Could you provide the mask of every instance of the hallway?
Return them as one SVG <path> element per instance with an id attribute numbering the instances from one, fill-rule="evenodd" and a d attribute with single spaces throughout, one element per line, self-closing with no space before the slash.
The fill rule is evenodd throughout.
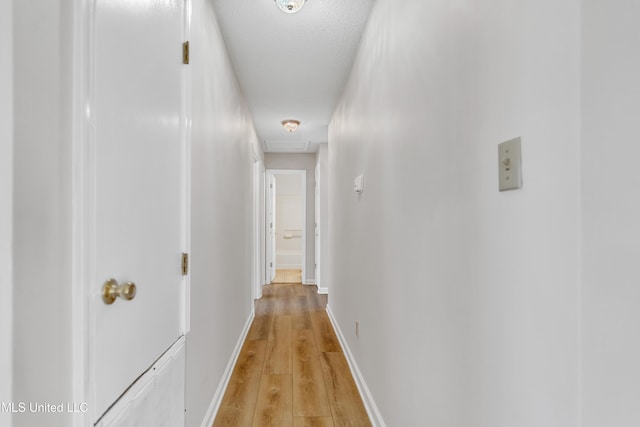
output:
<path id="1" fill-rule="evenodd" d="M 318 294 L 315 286 L 279 283 L 265 286 L 262 299 L 255 302 L 255 317 L 232 375 L 213 427 L 232 426 L 317 427 L 328 426 L 371 426 L 346 360 L 325 309 L 327 296 Z"/>
<path id="2" fill-rule="evenodd" d="M 640 1 L 618 0 L 405 0 L 308 0 L 297 14 L 282 10 L 274 0 L 11 0 L 0 2 L 0 427 L 208 427 L 217 425 L 359 423 L 365 407 L 374 427 L 636 427 L 640 425 L 640 268 L 640 192 L 638 120 L 640 116 Z M 268 284 L 273 269 L 268 256 L 267 174 L 271 170 L 306 171 L 306 222 L 285 224 L 284 230 L 303 230 L 302 285 Z M 86 411 L 19 411 L 21 405 L 65 402 Z M 521 165 L 520 188 L 501 192 L 500 175 Z M 522 143 L 510 156 L 499 155 L 498 146 L 514 139 Z M 345 356 L 363 402 L 348 378 Z"/>

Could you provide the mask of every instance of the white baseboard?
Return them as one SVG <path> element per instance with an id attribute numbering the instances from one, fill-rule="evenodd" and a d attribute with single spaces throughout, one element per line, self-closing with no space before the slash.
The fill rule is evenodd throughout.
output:
<path id="1" fill-rule="evenodd" d="M 303 282 L 304 285 L 316 285 L 316 281 L 313 279 L 309 280 L 311 279 L 305 279 Z"/>
<path id="2" fill-rule="evenodd" d="M 329 306 L 327 304 L 326 311 L 336 333 L 344 353 L 362 399 L 369 417 L 374 427 L 387 427 L 372 396 L 365 381 L 349 348 L 346 340 Z"/>
<path id="3" fill-rule="evenodd" d="M 213 425 L 216 416 L 219 409 L 234 368 L 247 335 L 255 315 L 255 312 L 252 310 L 248 319 L 238 340 L 235 348 L 230 358 L 222 378 L 214 395 L 211 403 L 200 427 L 209 427 Z"/>
<path id="4" fill-rule="evenodd" d="M 328 287 L 318 287 L 318 294 L 328 294 Z"/>

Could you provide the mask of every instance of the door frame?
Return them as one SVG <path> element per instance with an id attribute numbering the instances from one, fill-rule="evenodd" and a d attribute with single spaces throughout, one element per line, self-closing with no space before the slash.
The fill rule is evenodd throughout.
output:
<path id="1" fill-rule="evenodd" d="M 302 282 L 305 283 L 306 279 L 307 250 L 306 246 L 307 222 L 307 170 L 299 169 L 266 169 L 267 177 L 278 175 L 300 175 L 302 180 L 302 208 L 303 212 L 302 231 Z M 276 258 L 274 253 L 274 264 Z M 277 186 L 276 188 L 276 195 L 277 193 Z M 268 236 L 268 233 L 264 234 Z M 277 263 L 275 265 L 277 269 Z M 268 183 L 269 179 L 266 180 Z"/>
<path id="2" fill-rule="evenodd" d="M 267 169 L 265 177 L 265 219 L 264 224 L 265 228 L 264 232 L 265 238 L 265 256 L 264 270 L 265 276 L 264 278 L 265 284 L 270 284 L 275 276 L 275 267 L 269 263 L 272 258 L 275 265 L 275 236 L 272 240 L 270 236 L 271 232 L 275 235 L 275 221 L 271 218 L 275 217 L 275 201 L 272 196 L 273 193 L 271 184 L 275 179 L 272 174 L 269 174 Z"/>
<path id="3" fill-rule="evenodd" d="M 182 317 L 183 321 L 182 330 L 185 336 L 190 332 L 191 296 L 191 205 L 191 184 L 192 122 L 192 109 L 191 84 L 192 80 L 191 67 L 182 66 L 182 118 L 182 130 L 181 134 L 183 154 L 182 161 L 183 165 L 182 216 L 182 239 L 183 253 L 188 254 L 188 269 L 187 274 L 182 276 L 183 288 L 181 306 L 183 310 Z M 191 0 L 184 0 L 183 23 L 183 41 L 191 40 L 191 23 L 192 5 Z M 186 378 L 186 365 L 185 367 L 185 380 Z"/>
<path id="4" fill-rule="evenodd" d="M 253 218 L 252 243 L 252 295 L 254 300 L 262 298 L 262 287 L 264 283 L 264 261 L 266 257 L 264 253 L 264 233 L 263 229 L 265 221 L 264 218 L 265 211 L 263 190 L 264 186 L 264 168 L 254 145 L 252 152 L 252 214 Z"/>
<path id="5" fill-rule="evenodd" d="M 321 234 L 322 230 L 321 227 L 321 211 L 320 207 L 321 201 L 320 193 L 321 189 L 321 173 L 319 165 L 316 165 L 315 170 L 315 187 L 314 185 L 315 193 L 314 217 L 315 225 L 314 235 L 315 243 L 315 280 L 319 290 L 321 287 Z"/>
<path id="6" fill-rule="evenodd" d="M 90 166 L 94 151 L 94 141 L 89 107 L 92 103 L 91 76 L 93 68 L 90 51 L 93 41 L 93 19 L 95 11 L 95 2 L 76 0 L 73 4 L 74 13 L 73 30 L 73 96 L 72 105 L 73 125 L 72 150 L 73 164 L 72 197 L 73 202 L 72 241 L 72 355 L 73 361 L 72 397 L 74 402 L 90 402 L 90 377 L 89 372 L 90 360 L 89 341 L 89 296 L 85 284 L 90 281 L 94 263 L 86 250 L 94 233 L 90 220 L 93 210 L 90 202 L 92 198 L 90 190 L 94 185 L 95 180 Z M 93 423 L 93 414 L 87 413 L 78 414 L 72 418 L 73 427 L 82 427 Z"/>
<path id="7" fill-rule="evenodd" d="M 73 370 L 72 375 L 72 400 L 77 403 L 85 402 L 89 404 L 89 411 L 72 416 L 72 427 L 84 427 L 92 424 L 97 419 L 94 408 L 90 408 L 93 401 L 92 368 L 93 353 L 90 336 L 92 328 L 91 306 L 96 295 L 94 254 L 92 250 L 96 235 L 94 202 L 95 174 L 95 143 L 93 107 L 94 101 L 95 41 L 94 37 L 96 0 L 73 0 L 72 45 L 72 114 L 73 118 L 71 147 L 73 161 L 72 182 L 72 266 L 71 325 Z M 191 183 L 191 76 L 189 67 L 182 67 L 181 135 L 183 171 L 181 203 L 183 216 L 181 221 L 183 253 L 190 253 L 191 209 L 190 199 Z M 181 312 L 182 326 L 183 335 L 190 330 L 190 274 L 182 278 Z M 183 39 L 189 40 L 191 33 L 191 0 L 184 0 Z"/>
<path id="8" fill-rule="evenodd" d="M 1 2 L 0 7 L 0 51 L 3 55 L 0 59 L 0 199 L 3 203 L 0 207 L 0 288 L 3 294 L 0 303 L 0 341 L 9 345 L 3 345 L 0 353 L 0 402 L 12 402 L 13 372 L 13 233 L 13 161 L 14 139 L 13 123 L 14 119 L 13 106 L 13 6 L 12 2 Z M 7 420 L 10 426 L 12 414 L 3 412 L 0 416 L 0 422 Z"/>

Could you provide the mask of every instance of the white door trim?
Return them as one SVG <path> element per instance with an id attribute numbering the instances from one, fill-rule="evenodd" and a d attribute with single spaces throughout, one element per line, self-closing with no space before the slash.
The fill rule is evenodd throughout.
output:
<path id="1" fill-rule="evenodd" d="M 182 215 L 182 239 L 183 253 L 189 254 L 189 262 L 191 259 L 191 150 L 192 120 L 191 97 L 191 67 L 185 65 L 182 69 L 182 128 L 181 132 L 183 152 L 183 181 L 182 206 L 183 210 Z M 185 336 L 190 330 L 190 322 L 191 266 L 189 264 L 189 271 L 187 275 L 183 276 L 183 290 L 181 307 L 183 311 L 182 316 L 183 321 L 182 330 Z M 188 41 L 191 37 L 191 13 L 192 9 L 191 0 L 184 0 L 183 33 L 183 40 Z"/>
<path id="2" fill-rule="evenodd" d="M 302 280 L 304 284 L 306 280 L 306 269 L 307 259 L 306 240 L 307 206 L 307 170 L 294 170 L 272 169 L 267 169 L 266 173 L 268 177 L 275 175 L 300 175 L 302 179 L 303 192 L 302 205 L 303 210 L 302 233 Z M 274 263 L 275 261 L 275 253 L 274 255 Z"/>
<path id="3" fill-rule="evenodd" d="M 315 172 L 315 200 L 314 211 L 315 231 L 314 235 L 315 241 L 315 280 L 319 290 L 322 286 L 321 267 L 321 215 L 320 205 L 321 201 L 320 193 L 321 189 L 320 169 L 319 165 L 316 165 Z"/>
<path id="4" fill-rule="evenodd" d="M 13 374 L 13 235 L 13 154 L 14 148 L 13 111 L 13 37 L 12 2 L 1 2 L 0 7 L 0 202 L 0 287 L 2 294 L 0 301 L 0 342 L 4 343 L 0 349 L 0 402 L 12 402 Z M 0 424 L 11 425 L 11 413 L 0 413 Z"/>
<path id="5" fill-rule="evenodd" d="M 265 188 L 266 197 L 265 214 L 265 238 L 266 242 L 265 261 L 266 270 L 265 271 L 265 284 L 271 283 L 275 276 L 275 203 L 273 184 L 275 182 L 275 178 L 271 175 L 267 173 L 266 175 Z"/>
<path id="6" fill-rule="evenodd" d="M 260 193 L 260 203 L 259 210 L 260 214 L 259 218 L 260 224 L 260 242 L 259 240 L 260 248 L 260 285 L 266 285 L 266 240 L 265 236 L 266 224 L 266 203 L 267 199 L 266 190 L 266 171 L 262 160 L 260 163 L 260 179 L 259 183 Z"/>
<path id="7" fill-rule="evenodd" d="M 252 240 L 252 291 L 253 299 L 260 299 L 262 296 L 262 264 L 261 259 L 264 257 L 261 248 L 261 213 L 263 209 L 260 202 L 261 184 L 260 186 L 262 165 L 259 157 L 254 148 L 253 153 L 252 176 L 252 221 L 253 225 Z"/>
<path id="8" fill-rule="evenodd" d="M 86 286 L 94 275 L 94 262 L 88 251 L 89 244 L 95 232 L 92 226 L 93 208 L 91 190 L 95 184 L 95 178 L 91 160 L 93 158 L 95 138 L 93 131 L 93 121 L 90 107 L 93 103 L 92 82 L 93 64 L 91 60 L 90 50 L 93 39 L 95 8 L 95 0 L 86 2 L 81 0 L 76 0 L 73 4 L 74 11 L 73 32 L 73 99 L 72 103 L 73 125 L 72 155 L 73 159 L 72 204 L 73 208 L 72 233 L 72 325 L 73 388 L 72 397 L 75 403 L 87 402 L 91 401 L 89 372 L 90 360 L 89 338 L 90 328 L 88 323 L 89 295 Z M 73 427 L 83 427 L 92 424 L 94 414 L 89 411 L 73 417 Z"/>

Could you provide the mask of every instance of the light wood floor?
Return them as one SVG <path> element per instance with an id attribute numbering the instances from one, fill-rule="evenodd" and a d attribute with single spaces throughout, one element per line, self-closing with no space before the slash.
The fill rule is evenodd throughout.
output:
<path id="1" fill-rule="evenodd" d="M 264 287 L 262 298 L 256 302 L 256 315 L 240 354 L 213 426 L 275 426 L 280 427 L 371 426 L 351 373 L 325 309 L 327 300 L 326 295 L 317 295 L 317 287 L 298 284 L 272 284 Z"/>
<path id="2" fill-rule="evenodd" d="M 302 283 L 302 269 L 277 269 L 276 274 L 271 284 L 278 283 Z"/>

